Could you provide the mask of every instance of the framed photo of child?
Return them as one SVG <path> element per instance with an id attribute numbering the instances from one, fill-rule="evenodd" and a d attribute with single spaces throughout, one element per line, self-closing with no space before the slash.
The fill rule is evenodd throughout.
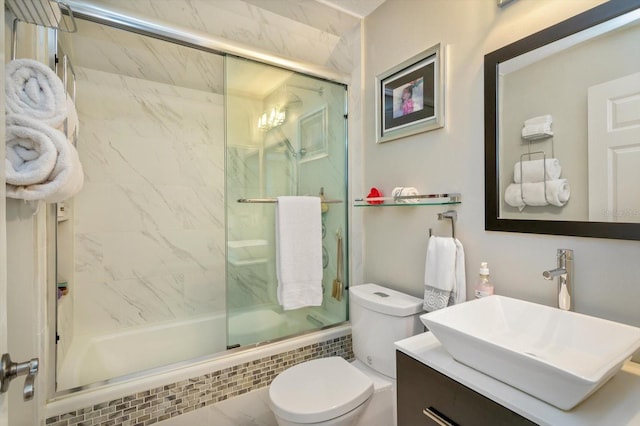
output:
<path id="1" fill-rule="evenodd" d="M 437 44 L 376 77 L 376 142 L 380 143 L 439 128 L 444 126 L 444 64 L 440 44 Z"/>

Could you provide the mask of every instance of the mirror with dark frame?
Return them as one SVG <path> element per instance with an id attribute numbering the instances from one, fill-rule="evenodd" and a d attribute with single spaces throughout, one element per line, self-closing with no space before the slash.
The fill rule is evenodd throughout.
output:
<path id="1" fill-rule="evenodd" d="M 640 240 L 640 55 L 640 0 L 612 0 L 485 55 L 485 230 L 636 240 Z"/>

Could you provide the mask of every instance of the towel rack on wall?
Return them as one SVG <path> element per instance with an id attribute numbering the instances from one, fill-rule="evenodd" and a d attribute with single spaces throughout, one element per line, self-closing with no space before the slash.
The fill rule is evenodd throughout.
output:
<path id="1" fill-rule="evenodd" d="M 455 222 L 457 219 L 457 212 L 453 210 L 448 210 L 437 215 L 438 220 L 449 219 L 451 222 L 451 234 L 452 238 L 455 238 Z M 430 227 L 429 229 L 429 236 L 430 238 L 433 234 L 432 235 L 432 230 Z"/>
<path id="2" fill-rule="evenodd" d="M 6 5 L 15 16 L 12 25 L 10 56 L 11 60 L 15 60 L 17 56 L 18 40 L 18 22 L 24 22 L 66 32 L 75 32 L 77 29 L 72 10 L 67 4 L 53 0 L 7 0 Z M 77 77 L 72 63 L 60 44 L 57 43 L 57 51 L 55 58 L 54 70 L 61 80 L 66 91 L 74 103 L 76 102 L 76 85 Z M 69 135 L 68 128 L 68 120 L 64 122 L 64 132 L 70 139 L 75 147 L 77 144 L 77 127 L 74 135 Z M 58 67 L 61 61 L 61 73 Z"/>
<path id="3" fill-rule="evenodd" d="M 457 204 L 461 203 L 461 193 L 434 193 L 432 194 L 424 194 L 389 197 L 370 197 L 356 198 L 355 201 L 354 207 L 376 207 L 399 206 L 437 205 Z"/>
<path id="4" fill-rule="evenodd" d="M 520 195 L 523 201 L 526 203 L 526 200 L 524 195 L 525 193 L 523 186 L 525 182 L 523 168 L 523 164 L 525 160 L 525 156 L 527 156 L 529 161 L 531 161 L 531 155 L 542 155 L 543 174 L 544 184 L 544 189 L 543 193 L 545 202 L 549 205 L 549 201 L 547 195 L 547 167 L 546 169 L 547 161 L 547 157 L 545 151 L 536 151 L 522 154 L 521 153 L 519 165 L 520 163 Z M 554 158 L 553 149 L 552 150 L 552 158 Z"/>
<path id="5" fill-rule="evenodd" d="M 35 0 L 31 2 L 20 0 L 8 0 L 6 4 L 16 17 L 13 21 L 11 39 L 11 59 L 15 61 L 17 53 L 18 38 L 17 34 L 18 22 L 25 22 L 67 32 L 74 32 L 77 30 L 71 9 L 67 4 L 51 0 Z M 62 74 L 61 79 L 66 91 L 71 94 L 71 99 L 76 102 L 76 74 L 71 61 L 58 42 L 57 49 L 62 55 Z M 66 11 L 67 17 L 71 24 L 61 26 L 59 22 L 53 22 L 47 19 L 50 15 L 57 16 L 62 20 L 62 7 Z M 58 66 L 60 59 L 56 53 L 55 64 L 55 70 L 58 71 Z M 68 84 L 70 74 L 72 78 L 71 81 L 72 85 L 70 91 Z M 51 4 L 57 4 L 60 9 L 57 12 Z"/>
<path id="6" fill-rule="evenodd" d="M 75 71 L 72 63 L 68 56 L 65 52 L 60 44 L 58 44 L 57 49 L 61 53 L 62 61 L 62 81 L 65 88 L 70 95 L 72 100 L 76 103 L 76 83 L 77 79 Z M 60 58 L 56 54 L 56 73 L 58 64 L 60 62 Z M 71 77 L 71 88 L 69 88 L 69 77 Z"/>
<path id="7" fill-rule="evenodd" d="M 277 199 L 275 198 L 241 198 L 236 201 L 239 203 L 277 203 Z M 322 200 L 322 203 L 326 203 L 333 204 L 342 203 L 342 200 Z"/>
<path id="8" fill-rule="evenodd" d="M 55 0 L 6 0 L 5 3 L 17 20 L 24 22 L 71 33 L 76 32 L 77 28 L 71 7 L 67 4 L 63 2 Z"/>

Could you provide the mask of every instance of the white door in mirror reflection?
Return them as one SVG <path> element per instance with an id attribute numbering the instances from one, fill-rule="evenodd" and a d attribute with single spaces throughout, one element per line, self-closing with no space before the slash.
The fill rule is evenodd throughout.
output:
<path id="1" fill-rule="evenodd" d="M 590 87 L 588 91 L 588 103 L 589 213 L 589 221 L 618 222 L 640 222 L 640 72 L 628 76 Z"/>

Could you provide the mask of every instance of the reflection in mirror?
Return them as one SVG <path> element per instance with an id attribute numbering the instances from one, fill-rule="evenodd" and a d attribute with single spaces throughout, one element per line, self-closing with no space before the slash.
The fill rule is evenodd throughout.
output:
<path id="1" fill-rule="evenodd" d="M 640 60 L 636 49 L 640 42 L 640 1 L 618 1 L 614 0 L 498 50 L 485 56 L 486 229 L 630 239 L 640 238 L 640 211 L 640 183 L 636 173 L 640 166 L 640 152 L 636 146 L 640 136 Z"/>

